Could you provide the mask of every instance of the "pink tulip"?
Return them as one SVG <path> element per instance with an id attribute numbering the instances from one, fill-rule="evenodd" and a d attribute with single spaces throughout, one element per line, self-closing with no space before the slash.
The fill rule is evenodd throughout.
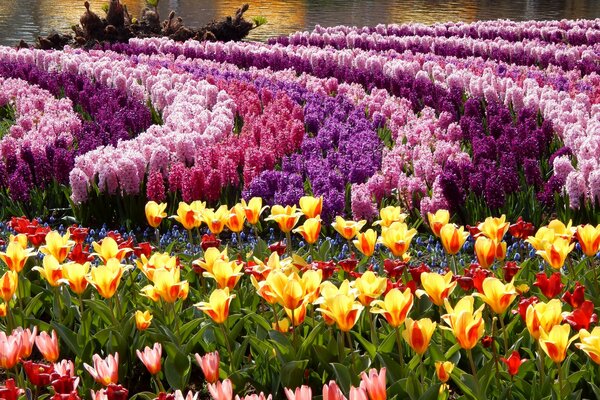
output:
<path id="1" fill-rule="evenodd" d="M 329 383 L 323 386 L 323 400 L 347 400 L 336 383 L 335 381 L 331 380 Z"/>
<path id="2" fill-rule="evenodd" d="M 22 340 L 21 343 L 21 347 L 19 357 L 22 360 L 28 359 L 31 354 L 37 333 L 38 328 L 34 326 L 33 331 L 29 329 L 22 330 L 24 329 L 20 327 L 13 331 L 13 335 L 16 333 L 20 335 Z"/>
<path id="3" fill-rule="evenodd" d="M 381 368 L 378 374 L 376 369 L 372 368 L 369 372 L 369 376 L 364 372 L 361 373 L 362 384 L 364 384 L 364 387 L 368 395 L 370 400 L 386 400 L 386 368 Z"/>
<path id="4" fill-rule="evenodd" d="M 73 361 L 69 360 L 62 360 L 58 363 L 54 363 L 54 368 L 55 372 L 61 376 L 66 376 L 73 377 L 75 376 L 74 372 L 75 370 Z"/>
<path id="5" fill-rule="evenodd" d="M 219 379 L 219 366 L 220 360 L 219 353 L 215 351 L 216 352 L 208 353 L 201 357 L 199 354 L 195 354 L 196 361 L 201 368 L 203 372 L 208 383 L 216 383 Z"/>
<path id="6" fill-rule="evenodd" d="M 184 397 L 182 392 L 180 391 L 182 390 L 176 390 L 174 394 L 174 399 L 172 400 L 195 400 L 197 396 L 194 395 L 192 391 L 188 391 L 187 395 Z"/>
<path id="7" fill-rule="evenodd" d="M 6 369 L 11 369 L 16 365 L 19 360 L 19 355 L 21 350 L 22 344 L 22 339 L 21 335 L 15 334 L 8 336 L 3 332 L 0 332 L 0 367 Z"/>
<path id="8" fill-rule="evenodd" d="M 233 400 L 233 393 L 232 384 L 229 379 L 226 379 L 222 382 L 218 381 L 215 383 L 209 383 L 208 388 L 209 392 L 214 400 Z"/>
<path id="9" fill-rule="evenodd" d="M 58 360 L 59 354 L 59 350 L 58 339 L 55 331 L 53 329 L 51 336 L 46 332 L 42 332 L 35 338 L 35 342 L 37 347 L 42 354 L 45 360 L 49 362 L 54 363 Z"/>
<path id="10" fill-rule="evenodd" d="M 368 400 L 368 397 L 366 392 L 364 389 L 362 383 L 361 386 L 357 388 L 355 387 L 351 387 L 350 389 L 349 400 Z"/>
<path id="11" fill-rule="evenodd" d="M 253 394 L 249 394 L 242 398 L 241 398 L 237 395 L 236 394 L 235 400 L 272 400 L 272 396 L 270 393 L 267 398 L 262 391 L 258 395 L 254 393 Z"/>
<path id="12" fill-rule="evenodd" d="M 136 349 L 136 353 L 138 357 L 144 364 L 152 376 L 159 373 L 161 369 L 161 361 L 162 347 L 160 343 L 155 343 L 152 349 L 146 346 L 143 353 Z"/>
<path id="13" fill-rule="evenodd" d="M 119 356 L 117 351 L 114 357 L 110 355 L 104 360 L 96 353 L 93 357 L 94 367 L 84 363 L 85 368 L 95 380 L 105 386 L 111 384 L 116 384 L 118 381 L 118 366 Z"/>
<path id="14" fill-rule="evenodd" d="M 288 400 L 311 400 L 312 398 L 312 391 L 310 387 L 303 384 L 300 388 L 296 388 L 295 392 L 290 389 L 286 388 L 284 390 Z"/>

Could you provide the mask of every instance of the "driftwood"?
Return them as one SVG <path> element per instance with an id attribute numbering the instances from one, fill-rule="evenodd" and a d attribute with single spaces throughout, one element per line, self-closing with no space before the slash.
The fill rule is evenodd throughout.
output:
<path id="1" fill-rule="evenodd" d="M 88 1 L 84 2 L 85 11 L 80 19 L 80 25 L 72 27 L 74 34 L 68 34 L 52 33 L 45 37 L 38 37 L 34 47 L 45 49 L 61 49 L 66 45 L 77 47 L 91 48 L 100 43 L 112 43 L 127 42 L 130 38 L 139 37 L 150 37 L 165 36 L 177 41 L 183 41 L 191 39 L 202 41 L 206 40 L 217 41 L 240 41 L 259 25 L 244 19 L 243 15 L 249 8 L 248 4 L 244 4 L 238 9 L 233 17 L 228 17 L 220 21 L 214 21 L 198 29 L 191 28 L 185 25 L 182 18 L 177 16 L 172 10 L 167 19 L 161 23 L 157 7 L 146 7 L 142 12 L 141 19 L 131 18 L 126 6 L 118 0 L 110 0 L 105 19 L 90 10 Z M 17 47 L 30 47 L 22 40 Z"/>

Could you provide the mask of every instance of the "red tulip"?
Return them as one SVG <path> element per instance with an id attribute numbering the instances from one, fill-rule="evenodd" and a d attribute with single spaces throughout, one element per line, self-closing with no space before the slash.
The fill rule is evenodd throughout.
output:
<path id="1" fill-rule="evenodd" d="M 492 336 L 486 335 L 481 338 L 481 342 L 483 347 L 485 348 L 489 348 L 493 343 L 494 340 Z"/>
<path id="2" fill-rule="evenodd" d="M 51 380 L 51 375 L 54 371 L 53 365 L 47 365 L 39 363 L 34 363 L 31 361 L 25 361 L 23 364 L 24 369 L 28 379 L 33 385 L 38 386 L 46 386 L 50 384 Z"/>
<path id="3" fill-rule="evenodd" d="M 279 241 L 269 245 L 269 249 L 271 252 L 275 252 L 280 256 L 282 256 L 285 252 L 286 248 L 286 244 L 282 241 Z"/>
<path id="4" fill-rule="evenodd" d="M 533 235 L 535 228 L 531 223 L 523 221 L 522 217 L 518 217 L 517 221 L 509 227 L 509 233 L 514 237 L 520 239 L 524 239 L 528 237 Z"/>
<path id="5" fill-rule="evenodd" d="M 201 246 L 203 250 L 204 251 L 208 250 L 207 249 L 212 247 L 219 248 L 220 244 L 221 244 L 221 240 L 215 237 L 214 235 L 210 234 L 204 234 L 202 237 L 201 242 Z"/>
<path id="6" fill-rule="evenodd" d="M 109 400 L 127 400 L 128 398 L 128 389 L 127 389 L 120 385 L 114 384 L 110 384 L 105 390 L 106 395 L 108 399 Z"/>
<path id="7" fill-rule="evenodd" d="M 355 270 L 356 267 L 358 263 L 358 261 L 355 257 L 353 253 L 352 256 L 349 258 L 342 260 L 339 261 L 338 264 L 345 272 L 349 273 Z"/>
<path id="8" fill-rule="evenodd" d="M 570 305 L 573 309 L 577 309 L 582 305 L 585 300 L 584 295 L 585 287 L 578 282 L 576 282 L 572 293 L 567 291 L 562 295 L 562 300 Z"/>
<path id="9" fill-rule="evenodd" d="M 510 261 L 505 264 L 502 268 L 504 272 L 504 281 L 508 283 L 512 281 L 514 277 L 520 269 L 520 267 L 514 261 Z"/>
<path id="10" fill-rule="evenodd" d="M 68 228 L 68 230 L 70 234 L 71 239 L 77 243 L 78 244 L 82 244 L 88 236 L 89 230 L 88 228 L 81 227 L 77 225 L 72 225 L 72 226 Z"/>
<path id="11" fill-rule="evenodd" d="M 561 281 L 561 276 L 560 272 L 554 272 L 549 279 L 543 271 L 535 275 L 537 279 L 533 285 L 539 287 L 542 292 L 547 299 L 551 299 L 557 296 L 563 290 L 564 286 Z"/>
<path id="12" fill-rule="evenodd" d="M 79 377 L 76 377 L 67 375 L 59 376 L 58 378 L 56 373 L 52 375 L 52 380 L 51 384 L 55 392 L 55 393 L 59 394 L 68 395 L 75 391 L 75 393 L 79 382 Z"/>
<path id="13" fill-rule="evenodd" d="M 421 274 L 425 272 L 431 272 L 431 269 L 426 264 L 422 263 L 417 267 L 411 267 L 409 268 L 409 272 L 411 276 L 413 281 L 417 282 L 418 285 L 421 286 Z"/>
<path id="14" fill-rule="evenodd" d="M 581 306 L 570 313 L 563 318 L 574 330 L 579 331 L 580 329 L 584 329 L 589 330 L 590 324 L 598 322 L 598 316 L 594 312 L 594 305 L 592 301 L 586 300 L 581 305 Z"/>
<path id="15" fill-rule="evenodd" d="M 503 357 L 499 358 L 506 363 L 508 371 L 511 376 L 516 376 L 520 367 L 527 359 L 521 359 L 520 355 L 518 351 L 513 351 L 509 357 L 508 358 L 508 359 Z"/>
<path id="16" fill-rule="evenodd" d="M 9 400 L 18 400 L 19 396 L 24 393 L 24 390 L 17 387 L 16 386 L 14 379 L 11 378 L 6 380 L 5 386 L 0 386 L 0 399 Z"/>
<path id="17" fill-rule="evenodd" d="M 149 242 L 143 242 L 138 244 L 138 246 L 134 247 L 133 248 L 134 254 L 139 258 L 143 255 L 147 258 L 149 258 L 154 248 Z"/>
<path id="18" fill-rule="evenodd" d="M 79 264 L 83 264 L 86 262 L 90 262 L 94 260 L 94 257 L 90 254 L 89 249 L 89 245 L 84 248 L 81 243 L 76 243 L 73 247 L 68 255 L 69 259 Z"/>
<path id="19" fill-rule="evenodd" d="M 513 314 L 519 313 L 521 317 L 523 322 L 526 322 L 526 317 L 527 309 L 530 305 L 535 304 L 539 302 L 539 300 L 536 296 L 532 296 L 527 298 L 521 297 L 521 298 L 518 305 L 518 310 L 512 310 Z"/>
<path id="20" fill-rule="evenodd" d="M 389 278 L 397 279 L 402 276 L 403 272 L 407 265 L 404 261 L 397 259 L 384 259 L 384 269 Z"/>

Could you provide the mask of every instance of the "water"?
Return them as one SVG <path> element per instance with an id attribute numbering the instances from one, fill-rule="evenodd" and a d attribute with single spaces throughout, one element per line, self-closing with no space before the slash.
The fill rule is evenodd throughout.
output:
<path id="1" fill-rule="evenodd" d="M 395 0 L 269 0 L 246 0 L 251 5 L 246 17 L 262 15 L 267 18 L 268 23 L 252 32 L 248 39 L 261 40 L 274 36 L 287 34 L 299 30 L 308 30 L 319 24 L 324 26 L 347 25 L 363 26 L 384 23 L 462 21 L 471 21 L 502 18 L 525 20 L 596 18 L 600 17 L 600 0 Z M 83 0 L 2 0 L 0 4 L 0 44 L 14 45 L 21 39 L 31 42 L 39 35 L 55 30 L 63 32 L 69 31 L 71 25 L 79 23 L 79 18 L 84 11 Z M 189 26 L 201 26 L 213 20 L 232 14 L 245 1 L 237 0 L 160 0 L 161 19 L 166 18 L 169 10 L 174 9 Z M 145 0 L 122 0 L 134 16 L 138 15 L 145 5 Z M 90 0 L 93 9 L 103 16 L 100 6 L 104 1 Z"/>

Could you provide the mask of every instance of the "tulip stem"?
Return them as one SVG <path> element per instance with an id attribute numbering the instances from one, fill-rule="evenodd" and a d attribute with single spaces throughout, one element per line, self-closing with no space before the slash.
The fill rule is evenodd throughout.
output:
<path id="1" fill-rule="evenodd" d="M 286 252 L 289 258 L 290 257 L 292 256 L 292 247 L 291 234 L 288 230 L 288 232 L 286 232 Z M 293 323 L 292 324 L 293 326 Z"/>
<path id="2" fill-rule="evenodd" d="M 368 306 L 368 309 L 366 313 L 368 316 L 370 328 L 371 338 L 372 343 L 377 346 L 379 345 L 379 341 L 375 327 L 375 321 L 371 312 L 370 311 L 370 306 Z"/>
<path id="3" fill-rule="evenodd" d="M 559 396 L 557 397 L 561 398 L 562 397 L 563 387 L 563 381 L 561 364 L 559 363 L 557 363 L 558 373 L 558 392 Z"/>
<path id="4" fill-rule="evenodd" d="M 440 342 L 442 353 L 445 354 L 444 350 L 445 342 L 444 335 L 444 331 L 442 330 L 438 330 L 438 331 L 440 334 L 441 340 Z M 443 310 L 442 306 L 439 306 L 440 323 L 442 320 Z"/>
<path id="5" fill-rule="evenodd" d="M 538 348 L 539 359 L 540 367 L 539 365 L 540 371 L 540 385 L 543 386 L 545 379 L 545 362 L 544 360 L 545 358 L 543 350 L 542 350 L 538 340 L 537 346 Z"/>
<path id="6" fill-rule="evenodd" d="M 225 327 L 225 323 L 221 323 L 223 324 L 218 324 L 220 327 L 224 336 L 226 346 L 229 354 L 230 368 L 231 369 L 230 373 L 234 372 L 233 371 L 233 355 L 230 344 L 228 335 Z"/>
<path id="7" fill-rule="evenodd" d="M 467 354 L 472 374 L 475 378 L 477 381 L 477 377 L 475 364 L 473 358 L 471 349 L 467 349 Z"/>
<path id="8" fill-rule="evenodd" d="M 191 246 L 192 244 L 193 246 L 193 237 L 191 229 L 189 229 L 187 230 L 188 236 L 188 240 Z"/>
<path id="9" fill-rule="evenodd" d="M 291 312 L 291 318 L 292 336 L 292 346 L 295 346 L 296 328 L 295 325 L 294 310 L 292 307 Z"/>
<path id="10" fill-rule="evenodd" d="M 160 235 L 158 227 L 156 228 L 155 229 L 155 238 L 157 246 L 158 247 L 160 247 Z"/>
<path id="11" fill-rule="evenodd" d="M 492 344 L 491 345 L 496 372 L 495 376 L 496 384 L 498 389 L 501 388 L 500 381 L 499 379 L 500 375 L 498 356 L 494 340 L 492 340 Z M 495 316 L 492 320 L 492 337 L 493 339 L 496 335 L 496 322 L 497 318 Z M 512 374 L 511 376 L 511 383 L 512 381 Z"/>
<path id="12" fill-rule="evenodd" d="M 8 302 L 6 304 L 6 312 L 7 328 L 6 326 L 7 333 L 11 333 L 15 327 L 15 324 L 13 314 L 11 310 L 11 308 Z"/>
<path id="13" fill-rule="evenodd" d="M 402 375 L 404 368 L 404 362 L 403 349 L 402 345 L 400 328 L 396 327 L 395 329 L 397 346 L 398 348 L 398 352 L 400 367 L 400 371 Z"/>
<path id="14" fill-rule="evenodd" d="M 159 391 L 159 393 L 166 393 L 166 391 L 161 381 L 158 377 L 158 375 L 154 375 L 153 377 L 155 381 L 157 384 Z"/>
<path id="15" fill-rule="evenodd" d="M 457 258 L 455 254 L 454 253 L 451 257 L 452 259 L 452 263 L 454 271 L 453 272 L 454 275 L 457 275 L 458 271 Z"/>
<path id="16" fill-rule="evenodd" d="M 508 354 L 508 339 L 507 332 L 504 321 L 504 318 L 499 316 L 500 323 L 503 333 L 504 344 L 505 350 L 505 354 L 509 355 Z"/>
<path id="17" fill-rule="evenodd" d="M 276 308 L 276 304 L 273 304 L 272 308 L 274 319 L 275 325 L 276 323 L 277 330 L 279 330 L 279 320 L 277 314 Z"/>
<path id="18" fill-rule="evenodd" d="M 423 358 L 423 354 L 420 354 L 419 357 L 420 372 L 420 376 L 421 390 L 424 390 L 425 386 L 424 381 L 425 374 Z"/>
<path id="19" fill-rule="evenodd" d="M 83 303 L 82 294 L 78 294 L 79 304 L 80 318 L 80 322 L 83 326 L 83 319 L 84 307 Z"/>

